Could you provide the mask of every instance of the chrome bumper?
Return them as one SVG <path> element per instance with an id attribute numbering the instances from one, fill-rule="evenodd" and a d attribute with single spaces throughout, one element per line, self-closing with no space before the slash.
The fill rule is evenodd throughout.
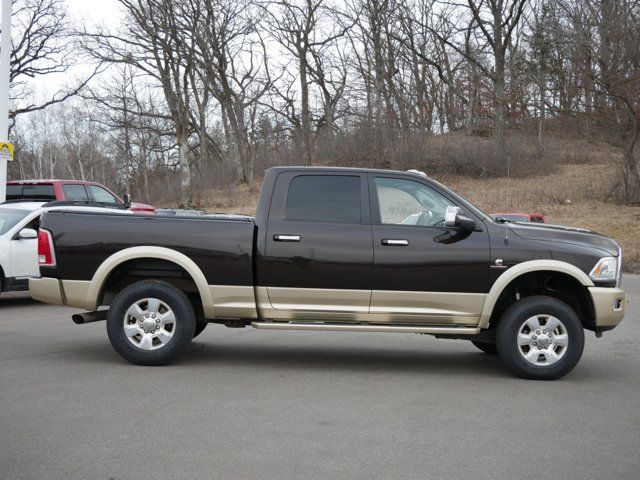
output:
<path id="1" fill-rule="evenodd" d="M 619 324 L 626 312 L 627 306 L 627 300 L 625 291 L 619 288 L 590 287 L 589 292 L 593 302 L 595 314 L 595 327 L 607 327 L 612 328 Z"/>

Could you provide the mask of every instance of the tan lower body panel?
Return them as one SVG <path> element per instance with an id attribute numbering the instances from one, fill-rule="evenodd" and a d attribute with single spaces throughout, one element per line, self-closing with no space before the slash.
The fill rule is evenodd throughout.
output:
<path id="1" fill-rule="evenodd" d="M 258 318 L 254 291 L 254 287 L 250 286 L 237 286 L 215 285 L 209 285 L 213 302 L 213 313 L 216 318 L 247 318 L 251 319 Z"/>
<path id="2" fill-rule="evenodd" d="M 391 291 L 373 290 L 369 312 L 373 316 L 390 323 L 410 323 L 417 322 L 422 323 L 427 318 L 430 323 L 473 324 L 477 324 L 485 298 L 486 294 L 439 292 Z"/>
<path id="3" fill-rule="evenodd" d="M 614 327 L 623 319 L 627 305 L 626 293 L 621 288 L 616 288 L 590 287 L 589 290 L 593 301 L 595 313 L 595 324 L 599 327 Z"/>
<path id="4" fill-rule="evenodd" d="M 88 299 L 87 296 L 91 282 L 89 281 L 85 281 L 61 280 L 63 296 L 66 305 L 91 310 L 95 310 L 97 307 L 97 299 Z"/>
<path id="5" fill-rule="evenodd" d="M 477 325 L 485 298 L 485 294 L 393 291 L 340 290 L 334 289 L 306 289 L 263 287 L 256 287 L 256 298 L 260 317 L 283 321 L 314 320 L 332 322 L 362 322 L 386 324 L 426 324 Z"/>
<path id="6" fill-rule="evenodd" d="M 64 305 L 64 301 L 61 288 L 60 281 L 54 278 L 37 278 L 33 277 L 29 279 L 29 289 L 31 297 L 35 300 L 50 304 L 59 305 Z"/>

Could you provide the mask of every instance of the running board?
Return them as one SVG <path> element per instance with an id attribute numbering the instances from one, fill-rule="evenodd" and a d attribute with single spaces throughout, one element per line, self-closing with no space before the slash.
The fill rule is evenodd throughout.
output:
<path id="1" fill-rule="evenodd" d="M 337 324 L 321 323 L 299 323 L 277 322 L 252 322 L 251 326 L 257 329 L 284 330 L 332 331 L 363 332 L 409 333 L 418 333 L 440 335 L 474 335 L 480 332 L 480 327 L 430 327 L 406 326 L 384 325 Z"/>

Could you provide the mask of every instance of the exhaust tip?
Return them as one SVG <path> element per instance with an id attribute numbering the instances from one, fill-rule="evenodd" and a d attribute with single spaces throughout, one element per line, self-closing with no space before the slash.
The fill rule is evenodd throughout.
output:
<path id="1" fill-rule="evenodd" d="M 84 319 L 82 314 L 76 314 L 72 315 L 72 320 L 74 323 L 79 325 L 84 323 Z"/>

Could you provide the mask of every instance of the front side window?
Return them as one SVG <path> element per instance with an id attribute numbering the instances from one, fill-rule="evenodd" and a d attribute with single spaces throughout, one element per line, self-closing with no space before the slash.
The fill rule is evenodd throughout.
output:
<path id="1" fill-rule="evenodd" d="M 292 179 L 286 199 L 285 214 L 285 220 L 317 222 L 329 222 L 357 224 L 361 223 L 361 181 L 359 176 L 321 175 L 301 175 Z"/>
<path id="2" fill-rule="evenodd" d="M 62 186 L 65 195 L 65 199 L 71 201 L 88 201 L 88 197 L 85 189 L 83 185 L 70 184 L 66 184 Z"/>
<path id="3" fill-rule="evenodd" d="M 376 177 L 375 184 L 379 210 L 379 220 L 381 224 L 400 225 L 433 226 L 444 226 L 446 208 L 452 205 L 451 201 L 435 190 L 419 182 L 403 179 Z"/>
<path id="4" fill-rule="evenodd" d="M 5 234 L 27 216 L 30 212 L 26 210 L 16 209 L 8 209 L 2 208 L 0 211 L 0 236 Z"/>
<path id="5" fill-rule="evenodd" d="M 103 188 L 98 186 L 92 185 L 87 186 L 93 197 L 94 201 L 102 203 L 116 204 L 118 203 L 116 199 L 113 195 Z"/>

